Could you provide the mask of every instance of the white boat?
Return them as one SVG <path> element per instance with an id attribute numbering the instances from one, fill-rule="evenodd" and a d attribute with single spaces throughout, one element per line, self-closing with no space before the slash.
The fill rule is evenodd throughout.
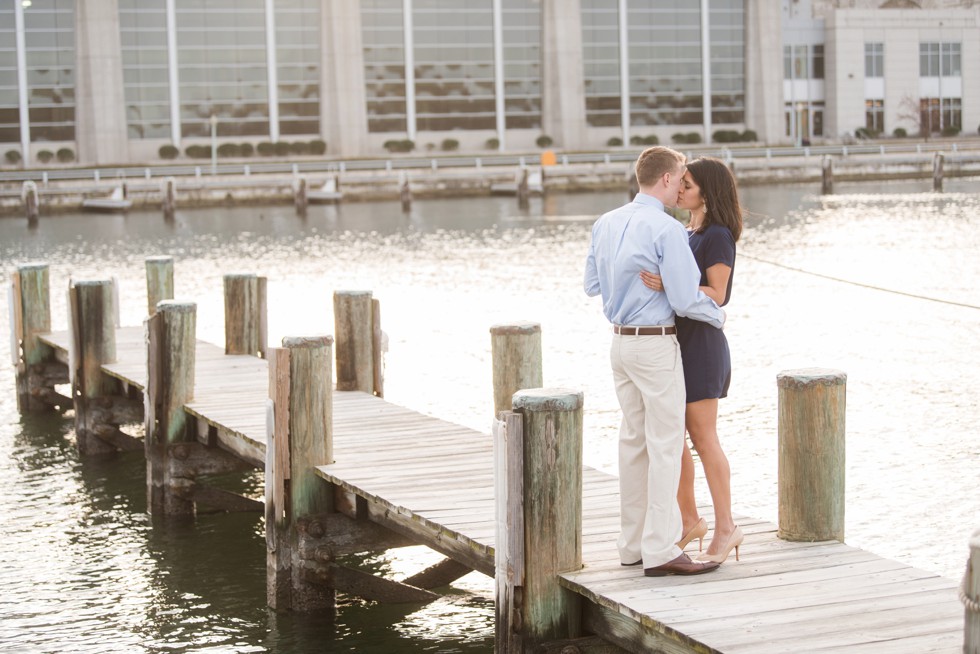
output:
<path id="1" fill-rule="evenodd" d="M 126 199 L 124 190 L 121 186 L 115 188 L 110 195 L 106 197 L 85 199 L 82 203 L 82 208 L 86 210 L 107 212 L 124 211 L 128 210 L 132 205 L 131 201 Z"/>
<path id="2" fill-rule="evenodd" d="M 307 201 L 310 203 L 324 203 L 337 202 L 342 199 L 343 193 L 339 191 L 338 184 L 336 177 L 332 177 L 327 179 L 325 183 L 317 189 L 311 189 L 307 191 Z"/>
<path id="3" fill-rule="evenodd" d="M 541 168 L 520 168 L 515 175 L 515 181 L 511 183 L 495 183 L 491 184 L 490 191 L 492 195 L 517 195 L 525 172 L 527 175 L 527 191 L 529 195 L 539 195 L 543 194 L 543 172 Z"/>

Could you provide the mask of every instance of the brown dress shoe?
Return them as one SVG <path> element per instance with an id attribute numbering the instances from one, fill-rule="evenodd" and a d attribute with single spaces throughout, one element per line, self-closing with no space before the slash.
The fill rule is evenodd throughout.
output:
<path id="1" fill-rule="evenodd" d="M 670 575 L 695 575 L 710 572 L 717 569 L 721 564 L 709 561 L 705 562 L 697 561 L 693 561 L 687 554 L 683 553 L 681 555 L 670 561 L 662 565 L 644 569 L 645 576 L 656 577 Z"/>

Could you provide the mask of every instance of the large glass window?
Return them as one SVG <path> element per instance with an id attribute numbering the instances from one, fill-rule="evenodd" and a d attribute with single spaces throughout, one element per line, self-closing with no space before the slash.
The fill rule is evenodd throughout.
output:
<path id="1" fill-rule="evenodd" d="M 876 134 L 880 134 L 884 132 L 884 101 L 880 99 L 868 99 L 866 102 L 866 129 Z"/>
<path id="2" fill-rule="evenodd" d="M 712 122 L 716 124 L 733 123 L 742 123 L 745 119 L 744 27 L 744 0 L 711 0 L 709 6 L 711 62 L 711 98 Z"/>
<path id="3" fill-rule="evenodd" d="M 618 0 L 581 0 L 582 12 L 584 79 L 587 124 L 597 127 L 622 125 L 621 110 L 619 22 Z"/>
<path id="4" fill-rule="evenodd" d="M 884 77 L 884 59 L 883 55 L 884 43 L 865 43 L 865 78 L 880 78 Z"/>
<path id="5" fill-rule="evenodd" d="M 127 118 L 127 129 L 129 137 L 134 139 L 153 138 L 165 138 L 170 136 L 170 99 L 166 12 L 165 0 L 119 0 L 119 10 L 122 65 Z"/>
<path id="6" fill-rule="evenodd" d="M 529 3 L 525 0 L 502 0 L 502 29 L 504 73 L 505 118 L 507 128 L 539 128 L 541 124 L 541 16 L 539 3 Z"/>
<path id="7" fill-rule="evenodd" d="M 361 7 L 368 127 L 369 132 L 407 132 L 406 79 L 402 0 L 361 0 Z"/>
<path id="8" fill-rule="evenodd" d="M 276 20 L 276 40 L 280 135 L 315 135 L 320 133 L 320 0 L 278 0 L 275 4 Z"/>
<path id="9" fill-rule="evenodd" d="M 75 139 L 75 71 L 74 0 L 35 0 L 29 7 L 24 7 L 24 16 L 29 116 L 32 141 L 70 141 Z"/>
<path id="10" fill-rule="evenodd" d="M 205 137 L 210 135 L 210 115 L 217 116 L 217 132 L 220 137 L 269 136 L 268 95 L 268 74 L 266 60 L 265 8 L 263 0 L 176 0 L 176 8 L 181 124 L 183 137 Z"/>
<path id="11" fill-rule="evenodd" d="M 413 7 L 416 111 L 418 130 L 425 131 L 496 129 L 492 5 L 484 0 L 416 0 Z"/>
<path id="12" fill-rule="evenodd" d="M 18 89 L 16 47 L 15 20 L 15 11 L 12 3 L 4 3 L 0 8 L 0 143 L 18 143 L 20 139 L 19 100 Z"/>
<path id="13" fill-rule="evenodd" d="M 920 43 L 920 77 L 961 76 L 961 43 L 936 43 Z"/>
<path id="14" fill-rule="evenodd" d="M 703 117 L 702 107 L 700 6 L 685 0 L 630 0 L 628 26 L 631 126 L 661 125 L 700 125 Z"/>

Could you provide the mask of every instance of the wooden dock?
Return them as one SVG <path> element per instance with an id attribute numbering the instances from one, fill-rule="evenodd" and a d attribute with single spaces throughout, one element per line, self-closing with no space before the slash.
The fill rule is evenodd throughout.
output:
<path id="1" fill-rule="evenodd" d="M 954 581 L 833 541 L 805 543 L 780 540 L 775 525 L 742 516 L 736 517 L 746 534 L 739 561 L 729 560 L 715 573 L 694 577 L 645 578 L 640 569 L 620 566 L 615 546 L 619 528 L 618 479 L 581 465 L 580 569 L 559 572 L 556 584 L 576 598 L 568 632 L 533 651 L 651 652 L 964 652 L 964 610 Z M 295 540 L 291 546 L 306 552 L 304 561 L 318 561 L 327 567 L 305 579 L 374 599 L 398 595 L 398 585 L 418 592 L 416 599 L 423 600 L 429 591 L 473 569 L 494 577 L 496 544 L 501 529 L 496 503 L 494 437 L 397 406 L 370 392 L 332 389 L 333 463 L 314 466 L 324 488 L 333 487 L 334 511 L 348 515 L 353 521 L 333 528 L 297 519 L 301 531 L 327 542 L 331 528 L 344 529 L 346 536 L 332 540 L 327 551 Z M 225 355 L 226 348 L 195 340 L 193 399 L 182 406 L 199 443 L 224 450 L 253 467 L 266 468 L 270 459 L 270 362 L 250 355 Z M 355 537 L 362 540 L 350 546 L 423 544 L 449 558 L 439 571 L 427 571 L 400 583 L 365 579 L 365 573 L 341 569 L 334 561 L 344 542 Z M 148 364 L 146 327 L 116 328 L 114 362 L 101 365 L 102 372 L 120 384 L 124 394 L 147 390 Z M 56 360 L 69 365 L 71 331 L 37 333 Z M 288 550 L 282 535 L 270 535 L 270 563 L 274 552 Z M 497 651 L 513 651 L 502 638 L 498 634 Z M 338 387 L 347 374 L 338 369 Z M 516 629 L 522 621 L 507 620 Z"/>

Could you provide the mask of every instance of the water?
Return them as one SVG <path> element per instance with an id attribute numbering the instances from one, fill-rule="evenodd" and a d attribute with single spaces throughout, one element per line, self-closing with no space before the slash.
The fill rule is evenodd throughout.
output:
<path id="1" fill-rule="evenodd" d="M 730 397 L 721 402 L 719 430 L 732 464 L 734 509 L 739 513 L 776 522 L 776 373 L 813 365 L 847 372 L 847 543 L 957 580 L 963 575 L 969 534 L 980 525 L 980 446 L 977 434 L 980 355 L 974 343 L 980 321 L 980 180 L 950 181 L 944 194 L 927 193 L 925 184 L 838 185 L 839 194 L 822 200 L 812 187 L 750 187 L 743 192 L 750 215 L 739 252 L 728 325 L 735 375 Z M 222 274 L 251 271 L 268 277 L 270 343 L 284 336 L 333 333 L 332 291 L 370 289 L 380 301 L 389 344 L 385 391 L 390 401 L 488 432 L 492 407 L 489 326 L 499 322 L 529 319 L 542 324 L 545 384 L 585 391 L 585 460 L 614 473 L 618 414 L 607 361 L 609 333 L 597 302 L 581 291 L 582 263 L 592 219 L 625 198 L 620 193 L 550 197 L 521 212 L 510 198 L 416 201 L 408 217 L 393 203 L 313 207 L 303 220 L 288 207 L 187 210 L 168 223 L 157 213 L 49 217 L 30 230 L 23 218 L 0 219 L 0 279 L 6 288 L 13 264 L 33 260 L 50 262 L 54 329 L 66 328 L 65 291 L 69 279 L 119 277 L 123 324 L 139 324 L 145 311 L 144 257 L 173 254 L 177 297 L 198 302 L 198 337 L 222 343 Z M 71 421 L 60 416 L 18 416 L 9 353 L 9 316 L 0 314 L 0 630 L 0 652 L 491 652 L 493 630 L 493 583 L 476 572 L 463 578 L 446 597 L 429 605 L 378 606 L 345 599 L 333 624 L 321 616 L 278 615 L 265 608 L 265 550 L 261 516 L 204 514 L 189 524 L 153 518 L 145 513 L 145 467 L 141 452 L 82 462 L 74 450 Z M 365 557 L 359 564 L 400 579 L 439 559 L 422 547 Z M 261 493 L 261 476 L 252 474 L 227 482 L 245 492 Z M 706 502 L 706 487 L 699 477 L 697 494 Z"/>

